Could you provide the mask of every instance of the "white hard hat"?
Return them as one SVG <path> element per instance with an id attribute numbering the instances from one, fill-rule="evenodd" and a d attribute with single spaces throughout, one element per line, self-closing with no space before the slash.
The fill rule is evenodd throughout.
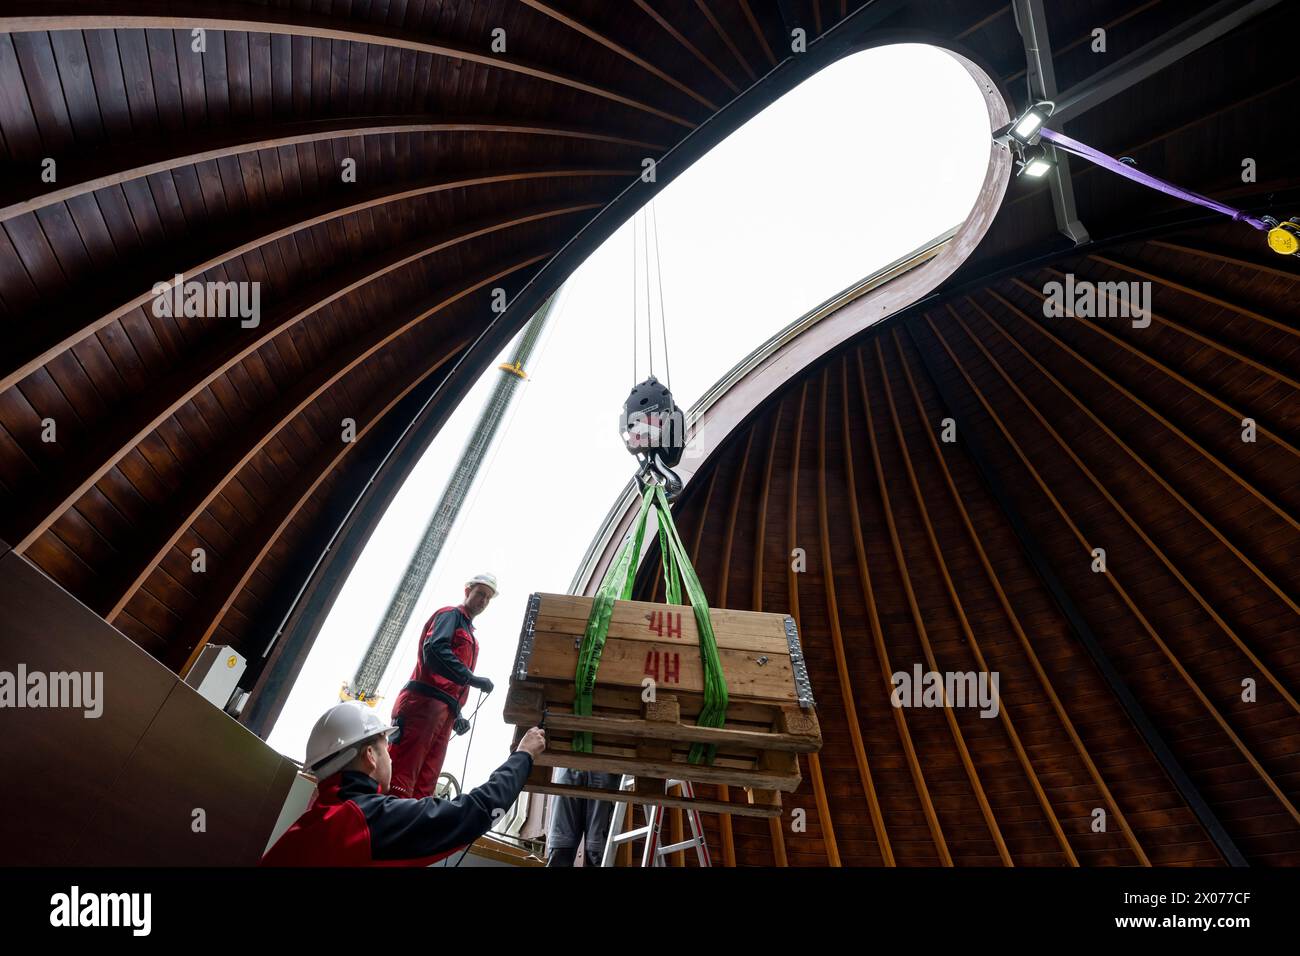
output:
<path id="1" fill-rule="evenodd" d="M 380 734 L 391 735 L 397 728 L 382 721 L 371 708 L 358 701 L 345 701 L 330 708 L 316 723 L 310 733 L 304 769 L 321 781 L 339 771 L 356 757 L 360 749 L 357 745 Z"/>
<path id="2" fill-rule="evenodd" d="M 491 589 L 494 597 L 499 593 L 496 576 L 490 573 L 482 573 L 476 575 L 466 582 L 466 588 L 472 587 L 475 584 L 483 584 Z"/>

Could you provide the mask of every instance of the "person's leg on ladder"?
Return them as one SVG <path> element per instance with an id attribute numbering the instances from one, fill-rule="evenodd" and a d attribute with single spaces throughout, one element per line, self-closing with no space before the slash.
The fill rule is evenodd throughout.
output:
<path id="1" fill-rule="evenodd" d="M 583 824 L 585 835 L 585 864 L 597 866 L 601 864 L 609 833 L 614 803 L 610 801 L 589 799 L 585 801 Z M 617 790 L 621 775 L 592 772 L 588 775 L 592 788 Z"/>
<path id="2" fill-rule="evenodd" d="M 563 796 L 554 799 L 547 831 L 546 851 L 548 867 L 574 867 L 578 847 L 582 840 L 586 801 L 578 798 Z M 575 785 L 579 783 L 579 775 L 573 771 L 557 767 L 552 782 Z"/>

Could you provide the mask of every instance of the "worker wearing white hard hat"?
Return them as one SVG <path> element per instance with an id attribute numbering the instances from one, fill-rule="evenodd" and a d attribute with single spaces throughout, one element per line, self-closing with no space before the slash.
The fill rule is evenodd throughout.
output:
<path id="1" fill-rule="evenodd" d="M 318 721 L 310 734 L 304 770 L 318 778 L 318 789 L 311 807 L 288 829 L 262 859 L 265 866 L 428 865 L 466 846 L 488 831 L 518 798 L 537 756 L 545 749 L 545 736 L 538 727 L 526 732 L 518 747 L 483 785 L 452 800 L 401 798 L 388 793 L 392 769 L 387 741 L 396 728 L 382 721 L 367 705 L 351 700 L 331 707 Z"/>
<path id="2" fill-rule="evenodd" d="M 488 677 L 474 674 L 479 651 L 473 623 L 499 591 L 496 575 L 480 572 L 465 582 L 463 603 L 438 609 L 427 622 L 420 639 L 415 667 L 407 684 L 400 691 L 393 707 L 393 721 L 399 730 L 392 742 L 392 792 L 398 796 L 420 797 L 431 796 L 442 768 L 451 734 L 468 732 L 469 724 L 462 713 L 472 687 L 490 695 L 494 686 Z"/>

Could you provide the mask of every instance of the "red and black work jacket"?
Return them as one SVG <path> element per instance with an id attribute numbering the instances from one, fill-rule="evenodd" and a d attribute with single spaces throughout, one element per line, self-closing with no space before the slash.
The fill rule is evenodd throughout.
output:
<path id="1" fill-rule="evenodd" d="M 411 680 L 429 685 L 465 705 L 469 694 L 468 682 L 472 678 L 478 655 L 478 646 L 471 619 L 464 605 L 439 609 L 427 622 L 421 639 L 419 652 Z"/>
<path id="2" fill-rule="evenodd" d="M 420 799 L 402 798 L 380 793 L 379 783 L 365 773 L 345 770 L 322 781 L 313 804 L 280 838 L 262 859 L 262 866 L 427 866 L 452 854 L 482 836 L 517 799 L 532 768 L 532 758 L 526 751 L 516 751 L 494 772 L 485 784 L 450 801 L 427 796 Z"/>

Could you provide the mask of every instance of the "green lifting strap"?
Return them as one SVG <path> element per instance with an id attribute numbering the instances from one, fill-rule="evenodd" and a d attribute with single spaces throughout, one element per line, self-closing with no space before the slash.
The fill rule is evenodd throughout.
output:
<path id="1" fill-rule="evenodd" d="M 680 604 L 683 582 L 696 619 L 704 680 L 704 703 L 697 721 L 698 726 L 721 727 L 725 723 L 728 695 L 706 597 L 677 531 L 662 486 L 653 485 L 646 488 L 634 526 L 625 539 L 599 587 L 586 625 L 575 674 L 574 715 L 590 717 L 596 676 L 606 639 L 615 600 L 630 600 L 637 560 L 639 556 L 650 511 L 656 511 L 667 604 Z M 712 764 L 716 754 L 716 746 L 695 743 L 690 747 L 689 762 Z M 575 752 L 592 753 L 591 732 L 576 732 L 571 746 Z"/>

